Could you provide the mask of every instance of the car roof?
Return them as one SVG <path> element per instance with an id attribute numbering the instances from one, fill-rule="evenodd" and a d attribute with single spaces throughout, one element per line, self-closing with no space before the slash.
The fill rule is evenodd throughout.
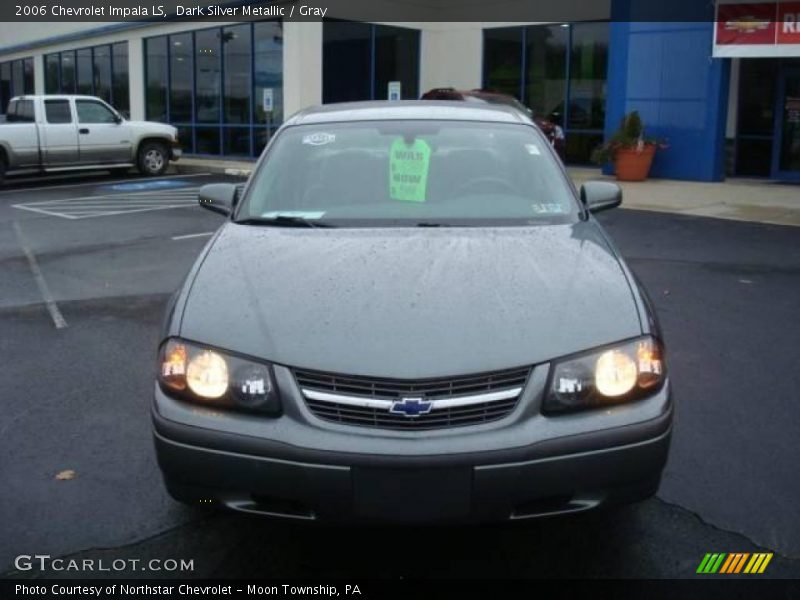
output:
<path id="1" fill-rule="evenodd" d="M 412 101 L 386 101 L 352 102 L 322 105 L 300 111 L 286 121 L 286 125 L 292 125 L 383 120 L 442 120 L 530 124 L 530 121 L 513 108 L 505 105 L 483 104 L 469 104 L 450 101 L 414 100 Z"/>

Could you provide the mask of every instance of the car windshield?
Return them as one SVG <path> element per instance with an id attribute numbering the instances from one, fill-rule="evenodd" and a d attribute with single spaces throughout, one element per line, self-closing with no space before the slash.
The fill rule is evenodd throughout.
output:
<path id="1" fill-rule="evenodd" d="M 277 136 L 252 181 L 236 215 L 238 223 L 291 224 L 305 226 L 431 226 L 529 225 L 571 222 L 578 217 L 578 207 L 567 181 L 540 134 L 529 125 L 455 121 L 365 121 L 287 127 Z"/>

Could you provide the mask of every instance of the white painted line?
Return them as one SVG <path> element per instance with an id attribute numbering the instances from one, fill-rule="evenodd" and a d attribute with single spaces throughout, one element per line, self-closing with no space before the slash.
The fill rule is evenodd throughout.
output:
<path id="1" fill-rule="evenodd" d="M 28 205 L 16 204 L 14 205 L 10 205 L 14 208 L 26 210 L 37 213 L 44 214 L 48 216 L 54 216 L 63 218 L 72 219 L 77 218 L 72 216 L 57 212 L 53 212 L 43 209 L 35 208 Z"/>
<path id="2" fill-rule="evenodd" d="M 47 285 L 34 254 L 29 247 L 18 223 L 14 220 L 12 224 L 20 244 L 26 256 L 35 280 L 56 328 L 59 329 L 66 328 L 67 324 L 56 303 Z"/>
<path id="3" fill-rule="evenodd" d="M 196 238 L 201 237 L 205 237 L 213 235 L 216 232 L 205 232 L 201 233 L 191 234 L 176 236 L 174 236 L 170 239 L 175 240 L 180 240 Z"/>
<path id="4" fill-rule="evenodd" d="M 109 181 L 96 181 L 64 185 L 59 185 L 43 186 L 35 188 L 26 188 L 12 189 L 1 191 L 0 195 L 12 194 L 17 193 L 32 191 L 51 190 L 55 188 L 64 189 L 78 187 L 84 187 L 90 185 L 112 185 L 130 183 L 154 181 L 207 176 L 212 173 L 195 173 L 197 174 L 176 175 L 154 178 L 149 177 L 117 180 Z M 13 184 L 14 178 L 6 178 L 6 185 Z"/>

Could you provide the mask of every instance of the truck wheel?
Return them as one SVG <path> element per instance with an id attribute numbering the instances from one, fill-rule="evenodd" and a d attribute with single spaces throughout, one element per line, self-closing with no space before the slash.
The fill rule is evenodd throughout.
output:
<path id="1" fill-rule="evenodd" d="M 157 176 L 163 174 L 167 169 L 169 162 L 169 156 L 167 148 L 165 144 L 158 142 L 146 142 L 140 147 L 137 158 L 138 168 L 142 175 L 149 176 Z"/>
<path id="2" fill-rule="evenodd" d="M 4 185 L 6 166 L 5 157 L 1 155 L 0 156 L 0 187 Z"/>

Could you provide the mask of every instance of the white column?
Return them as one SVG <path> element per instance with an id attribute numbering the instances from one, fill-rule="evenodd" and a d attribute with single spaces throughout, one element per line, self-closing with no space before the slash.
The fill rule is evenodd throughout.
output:
<path id="1" fill-rule="evenodd" d="M 473 89 L 482 87 L 482 32 L 481 23 L 430 23 L 422 30 L 421 47 L 421 65 L 420 90 L 421 94 L 434 87 L 453 87 L 459 89 Z"/>
<path id="2" fill-rule="evenodd" d="M 322 22 L 299 22 L 285 21 L 283 27 L 283 67 L 284 119 L 304 108 L 322 103 L 322 43 L 323 35 Z"/>
<path id="3" fill-rule="evenodd" d="M 142 38 L 131 38 L 129 41 L 128 51 L 129 69 L 129 93 L 130 115 L 131 120 L 145 120 L 145 93 L 146 87 L 143 48 Z M 164 82 L 165 87 L 168 82 Z"/>
<path id="4" fill-rule="evenodd" d="M 45 94 L 45 74 L 44 55 L 40 53 L 33 56 L 34 76 L 34 93 L 38 95 Z"/>

